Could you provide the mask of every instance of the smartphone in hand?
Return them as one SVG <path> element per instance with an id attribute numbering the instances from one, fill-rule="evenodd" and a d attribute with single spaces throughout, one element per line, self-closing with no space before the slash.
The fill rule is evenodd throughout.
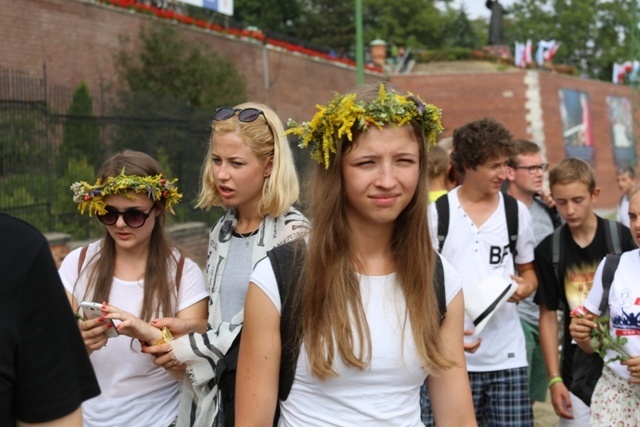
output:
<path id="1" fill-rule="evenodd" d="M 93 319 L 97 318 L 102 317 L 102 309 L 101 311 L 102 304 L 94 302 L 83 301 L 80 304 L 84 316 L 88 319 Z M 115 326 L 115 323 L 110 319 L 104 319 L 109 322 L 110 322 L 112 326 L 106 330 L 106 336 L 110 338 L 116 338 L 119 334 Z"/>

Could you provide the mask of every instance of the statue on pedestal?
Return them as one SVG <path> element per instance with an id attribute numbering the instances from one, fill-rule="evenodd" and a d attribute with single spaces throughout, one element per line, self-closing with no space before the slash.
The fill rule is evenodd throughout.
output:
<path id="1" fill-rule="evenodd" d="M 504 15 L 508 13 L 498 0 L 486 0 L 485 6 L 492 11 L 489 24 L 489 34 L 488 45 L 493 46 L 498 46 L 505 45 L 504 28 L 504 23 L 503 19 Z"/>

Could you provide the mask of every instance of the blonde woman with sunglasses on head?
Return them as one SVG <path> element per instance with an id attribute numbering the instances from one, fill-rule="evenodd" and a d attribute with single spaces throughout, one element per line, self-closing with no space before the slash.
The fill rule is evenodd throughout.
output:
<path id="1" fill-rule="evenodd" d="M 159 163 L 146 154 L 134 151 L 124 151 L 109 158 L 101 167 L 96 183 L 78 182 L 70 186 L 80 210 L 96 216 L 105 227 L 105 238 L 71 252 L 64 260 L 59 271 L 73 309 L 77 312 L 79 307 L 87 307 L 79 317 L 79 327 L 102 392 L 99 396 L 83 404 L 84 425 L 89 427 L 130 426 L 167 427 L 173 424 L 177 416 L 181 378 L 185 368 L 176 363 L 158 366 L 152 357 L 141 352 L 141 346 L 169 340 L 168 333 L 147 323 L 154 318 L 169 316 L 203 322 L 207 311 L 207 296 L 204 278 L 198 265 L 175 248 L 165 232 L 166 215 L 182 197 L 172 181 L 164 177 Z M 89 306 L 82 302 L 94 303 L 98 317 L 90 319 Z"/>
<path id="2" fill-rule="evenodd" d="M 221 205 L 226 212 L 211 230 L 207 268 L 208 289 L 211 297 L 208 325 L 193 325 L 174 319 L 160 319 L 152 324 L 159 326 L 168 326 L 174 334 L 184 336 L 165 345 L 151 347 L 145 350 L 159 355 L 156 363 L 165 363 L 168 357 L 161 355 L 168 351 L 180 362 L 187 363 L 190 381 L 185 380 L 177 426 L 192 426 L 233 425 L 233 401 L 221 401 L 220 383 L 235 383 L 235 375 L 228 377 L 219 374 L 224 363 L 220 359 L 237 349 L 244 315 L 244 301 L 253 267 L 274 247 L 295 239 L 307 232 L 308 223 L 305 217 L 292 206 L 298 197 L 299 187 L 292 154 L 285 136 L 283 125 L 273 110 L 263 104 L 245 103 L 234 107 L 221 107 L 215 111 L 209 148 L 204 165 L 198 206 L 206 209 Z M 236 366 L 228 366 L 229 371 L 234 371 Z"/>

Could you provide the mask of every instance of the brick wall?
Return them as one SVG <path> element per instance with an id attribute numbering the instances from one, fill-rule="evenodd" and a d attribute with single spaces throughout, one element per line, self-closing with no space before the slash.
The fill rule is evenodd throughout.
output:
<path id="1" fill-rule="evenodd" d="M 606 101 L 606 96 L 615 96 L 631 98 L 631 89 L 627 87 L 569 76 L 542 72 L 536 73 L 539 86 L 539 103 L 542 110 L 541 118 L 532 122 L 528 102 L 526 71 L 509 72 L 467 75 L 455 74 L 420 76 L 393 76 L 391 82 L 419 95 L 443 109 L 443 121 L 446 129 L 443 136 L 450 136 L 455 128 L 477 118 L 488 116 L 499 120 L 518 138 L 536 140 L 532 127 L 536 124 L 542 127 L 543 134 L 540 138 L 548 160 L 551 165 L 556 164 L 565 157 L 562 133 L 562 123 L 558 91 L 562 88 L 588 92 L 593 136 L 595 143 L 595 171 L 598 185 L 602 190 L 596 207 L 604 211 L 615 208 L 620 198 L 615 182 L 615 168 Z M 636 121 L 640 120 L 640 114 L 636 111 Z"/>
<path id="2" fill-rule="evenodd" d="M 606 110 L 605 95 L 631 96 L 631 89 L 607 83 L 548 73 L 534 73 L 538 98 L 535 102 L 541 109 L 537 116 L 531 112 L 532 86 L 526 82 L 527 72 L 516 70 L 507 72 L 396 76 L 388 77 L 396 86 L 416 93 L 443 109 L 447 137 L 458 126 L 479 117 L 490 116 L 502 121 L 517 137 L 533 139 L 543 144 L 550 163 L 554 164 L 564 157 L 558 93 L 559 88 L 581 90 L 589 93 L 596 150 L 596 173 L 603 192 L 597 207 L 606 209 L 615 207 L 619 196 L 615 183 L 615 173 Z M 43 62 L 47 67 L 48 83 L 73 87 L 85 80 L 95 94 L 103 84 L 107 88 L 113 81 L 112 53 L 118 48 L 121 35 L 136 41 L 140 26 L 150 25 L 156 18 L 126 11 L 87 0 L 0 0 L 0 27 L 4 36 L 0 48 L 3 67 L 24 70 L 35 76 L 41 75 Z M 267 62 L 263 60 L 263 46 L 260 42 L 243 40 L 191 27 L 182 27 L 187 38 L 207 44 L 215 51 L 232 59 L 247 79 L 249 98 L 272 106 L 284 121 L 290 117 L 300 120 L 312 117 L 317 103 L 325 103 L 334 91 L 344 92 L 355 84 L 354 68 L 306 57 L 267 46 Z M 366 81 L 378 81 L 381 75 L 367 74 Z M 269 87 L 265 88 L 265 75 L 268 75 Z"/>
<path id="3" fill-rule="evenodd" d="M 136 42 L 140 26 L 148 26 L 157 18 L 86 0 L 0 0 L 0 25 L 3 35 L 0 51 L 3 67 L 24 70 L 35 76 L 42 75 L 42 64 L 46 63 L 49 83 L 63 85 L 73 88 L 84 80 L 95 94 L 102 84 L 107 88 L 113 79 L 112 53 L 119 48 L 119 38 L 124 36 Z M 263 57 L 263 44 L 254 40 L 248 41 L 197 28 L 180 25 L 188 39 L 206 44 L 214 51 L 233 60 L 247 79 L 249 96 L 253 100 L 271 105 L 285 121 L 288 117 L 307 117 L 314 113 L 316 103 L 330 100 L 331 91 L 345 91 L 356 84 L 354 68 L 294 54 L 272 46 L 267 47 L 267 74 Z M 367 80 L 376 81 L 380 76 L 367 73 Z M 266 73 L 269 81 L 267 90 L 265 83 Z"/>

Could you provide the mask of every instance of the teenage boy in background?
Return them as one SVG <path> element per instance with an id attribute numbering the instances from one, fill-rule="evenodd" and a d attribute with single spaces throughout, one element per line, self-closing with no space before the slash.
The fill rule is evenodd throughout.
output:
<path id="1" fill-rule="evenodd" d="M 632 167 L 618 169 L 616 176 L 616 182 L 618 187 L 622 194 L 618 207 L 617 214 L 617 221 L 628 227 L 629 227 L 629 217 L 628 213 L 629 203 L 629 197 L 637 182 L 635 171 Z"/>
<path id="2" fill-rule="evenodd" d="M 517 140 L 515 144 L 515 150 L 509 161 L 509 167 L 507 193 L 527 206 L 533 222 L 533 231 L 536 244 L 540 242 L 562 223 L 555 207 L 550 209 L 540 196 L 543 185 L 544 173 L 549 165 L 543 162 L 540 146 L 528 140 Z M 528 364 L 529 390 L 532 402 L 545 402 L 547 393 L 547 384 L 546 371 L 540 343 L 539 320 L 539 307 L 533 302 L 535 293 L 518 303 L 518 311 L 525 338 Z"/>
<path id="3" fill-rule="evenodd" d="M 596 185 L 594 173 L 590 165 L 579 159 L 569 158 L 564 160 L 551 170 L 549 176 L 551 194 L 558 211 L 566 223 L 536 246 L 535 263 L 540 285 L 535 298 L 540 307 L 540 338 L 549 381 L 552 403 L 563 427 L 571 426 L 582 427 L 589 424 L 591 394 L 602 369 L 602 362 L 598 355 L 587 355 L 574 344 L 569 333 L 570 311 L 582 304 L 591 287 L 596 268 L 606 254 L 635 248 L 629 229 L 623 225 L 600 218 L 594 212 L 593 207 L 601 190 Z M 559 331 L 557 313 L 559 309 L 563 310 L 564 319 L 561 369 L 558 354 L 558 335 Z"/>
<path id="4" fill-rule="evenodd" d="M 501 186 L 507 175 L 507 163 L 513 149 L 513 136 L 497 121 L 485 118 L 467 124 L 454 131 L 452 160 L 456 169 L 465 175 L 462 184 L 449 192 L 446 199 L 440 199 L 448 202 L 448 236 L 439 236 L 438 228 L 439 214 L 434 204 L 430 210 L 432 237 L 445 237 L 441 253 L 458 271 L 463 279 L 465 293 L 472 290 L 477 283 L 490 276 L 499 276 L 518 285 L 516 292 L 506 303 L 499 307 L 481 332 L 465 342 L 466 357 L 477 420 L 480 425 L 525 427 L 534 425 L 528 386 L 525 342 L 515 303 L 521 301 L 535 291 L 537 284 L 533 263 L 533 253 L 535 244 L 529 212 L 521 203 L 513 201 L 517 208 L 516 216 L 518 223 L 514 254 L 512 253 L 504 200 L 511 197 L 501 193 Z M 427 402 L 423 409 L 423 423 L 432 426 Z M 472 335 L 474 327 L 469 318 L 465 316 L 465 335 Z M 439 242 L 434 241 L 434 246 L 439 247 Z"/>

